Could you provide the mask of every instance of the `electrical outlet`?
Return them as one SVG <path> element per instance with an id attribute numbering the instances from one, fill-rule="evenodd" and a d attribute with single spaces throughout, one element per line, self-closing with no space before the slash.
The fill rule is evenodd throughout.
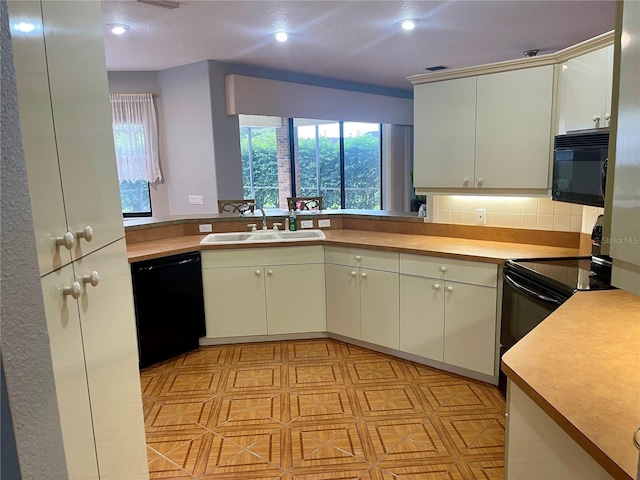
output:
<path id="1" fill-rule="evenodd" d="M 204 204 L 202 195 L 189 195 L 189 204 L 192 205 L 202 205 Z"/>
<path id="2" fill-rule="evenodd" d="M 308 229 L 313 228 L 313 220 L 302 220 L 300 223 L 301 230 L 302 229 Z"/>
<path id="3" fill-rule="evenodd" d="M 212 225 L 210 224 L 200 224 L 199 227 L 199 232 L 203 233 L 212 232 Z"/>
<path id="4" fill-rule="evenodd" d="M 331 220 L 329 219 L 319 219 L 318 222 L 318 226 L 319 228 L 323 228 L 330 227 L 331 225 Z"/>
<path id="5" fill-rule="evenodd" d="M 482 224 L 482 225 L 486 224 L 486 209 L 476 209 L 476 223 L 478 224 Z"/>

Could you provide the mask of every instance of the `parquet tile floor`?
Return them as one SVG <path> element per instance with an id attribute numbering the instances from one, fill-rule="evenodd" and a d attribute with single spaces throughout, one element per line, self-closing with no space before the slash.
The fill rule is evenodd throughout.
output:
<path id="1" fill-rule="evenodd" d="M 282 480 L 451 480 L 502 479 L 504 460 L 504 401 L 494 386 L 330 339 L 318 339 L 204 347 L 142 370 L 141 377 L 150 475 L 151 479 Z"/>

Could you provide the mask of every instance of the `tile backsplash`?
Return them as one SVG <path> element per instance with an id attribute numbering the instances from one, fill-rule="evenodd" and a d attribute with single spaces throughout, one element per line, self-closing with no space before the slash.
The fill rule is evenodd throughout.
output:
<path id="1" fill-rule="evenodd" d="M 453 195 L 433 195 L 433 217 L 435 222 L 470 225 L 476 225 L 476 209 L 486 209 L 486 225 L 490 226 L 558 231 L 591 233 L 591 229 L 597 217 L 603 209 L 553 201 L 549 198 L 529 197 L 457 196 Z"/>

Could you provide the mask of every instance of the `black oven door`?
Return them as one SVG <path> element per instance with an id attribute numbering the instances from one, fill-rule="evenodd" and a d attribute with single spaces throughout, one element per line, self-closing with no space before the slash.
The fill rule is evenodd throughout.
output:
<path id="1" fill-rule="evenodd" d="M 503 272 L 503 294 L 500 342 L 503 349 L 508 350 L 548 316 L 565 301 L 570 297 L 566 294 L 556 291 L 511 269 L 506 268 Z"/>

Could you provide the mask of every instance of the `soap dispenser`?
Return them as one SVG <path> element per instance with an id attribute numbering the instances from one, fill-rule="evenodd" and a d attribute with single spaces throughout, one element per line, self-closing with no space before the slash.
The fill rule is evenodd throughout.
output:
<path id="1" fill-rule="evenodd" d="M 297 229 L 297 221 L 295 213 L 293 210 L 291 210 L 289 216 L 289 230 L 292 231 L 296 231 Z"/>

